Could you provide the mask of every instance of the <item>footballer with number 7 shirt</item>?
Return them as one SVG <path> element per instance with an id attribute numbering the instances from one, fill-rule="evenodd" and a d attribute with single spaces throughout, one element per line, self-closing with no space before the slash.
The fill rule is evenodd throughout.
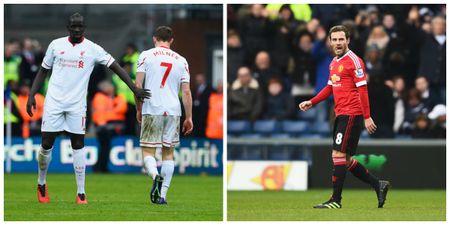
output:
<path id="1" fill-rule="evenodd" d="M 181 107 L 179 97 L 180 87 L 182 91 L 182 99 L 185 112 L 185 120 L 183 123 L 182 132 L 186 135 L 191 133 L 193 129 L 192 114 L 192 98 L 190 88 L 190 78 L 187 60 L 170 48 L 174 40 L 172 28 L 165 26 L 160 26 L 155 31 L 153 35 L 153 42 L 155 47 L 141 53 L 139 57 L 137 69 L 136 84 L 139 87 L 144 86 L 152 92 L 152 98 L 141 101 L 136 100 L 137 114 L 137 119 L 141 126 L 140 146 L 142 150 L 144 167 L 148 175 L 153 179 L 153 185 L 150 194 L 150 199 L 152 203 L 159 204 L 167 204 L 166 196 L 170 185 L 174 170 L 174 147 L 179 144 L 179 131 L 181 112 Z M 155 156 L 156 148 L 162 148 L 162 157 L 161 174 L 158 173 Z"/>
<path id="2" fill-rule="evenodd" d="M 333 165 L 333 173 L 332 177 L 333 193 L 329 200 L 321 204 L 315 205 L 314 208 L 342 208 L 341 195 L 347 170 L 364 182 L 369 184 L 376 191 L 378 202 L 378 208 L 382 208 L 385 202 L 390 183 L 379 179 L 373 175 L 362 165 L 351 157 L 355 154 L 361 132 L 364 126 L 370 134 L 376 132 L 376 126 L 370 115 L 370 110 L 366 76 L 364 64 L 362 60 L 347 47 L 350 41 L 348 29 L 345 26 L 339 25 L 331 28 L 329 32 L 330 43 L 336 55 L 330 64 L 329 69 L 330 70 L 328 83 L 317 95 L 308 101 L 304 101 L 298 105 L 303 112 L 327 98 L 332 94 L 334 97 L 336 118 L 334 123 L 333 138 L 333 149 L 332 153 Z"/>
<path id="3" fill-rule="evenodd" d="M 150 92 L 136 87 L 127 73 L 114 59 L 114 58 L 101 47 L 83 36 L 85 28 L 84 18 L 78 12 L 69 17 L 67 28 L 70 36 L 53 40 L 48 47 L 40 69 L 35 77 L 27 102 L 27 113 L 32 117 L 36 104 L 34 96 L 41 87 L 48 72 L 52 70 L 44 105 L 44 111 L 41 128 L 42 134 L 42 143 L 38 155 L 38 202 L 43 203 L 49 203 L 50 199 L 47 189 L 46 178 L 49 164 L 52 158 L 51 153 L 55 139 L 61 131 L 65 131 L 69 134 L 73 151 L 73 165 L 76 177 L 77 191 L 76 204 L 87 204 L 85 188 L 86 149 L 84 147 L 85 124 L 86 118 L 86 98 L 89 79 L 96 63 L 109 67 L 122 79 L 139 99 L 151 97 Z"/>

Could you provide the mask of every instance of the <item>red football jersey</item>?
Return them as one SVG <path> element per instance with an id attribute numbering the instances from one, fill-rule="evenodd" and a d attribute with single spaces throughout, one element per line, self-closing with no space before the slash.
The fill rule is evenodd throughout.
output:
<path id="1" fill-rule="evenodd" d="M 363 110 L 361 104 L 360 95 L 357 88 L 364 85 L 367 85 L 366 74 L 364 63 L 359 57 L 350 50 L 345 55 L 339 58 L 335 57 L 330 64 L 329 69 L 330 70 L 328 84 L 332 86 L 332 90 L 334 97 L 336 116 L 341 115 L 363 115 Z"/>

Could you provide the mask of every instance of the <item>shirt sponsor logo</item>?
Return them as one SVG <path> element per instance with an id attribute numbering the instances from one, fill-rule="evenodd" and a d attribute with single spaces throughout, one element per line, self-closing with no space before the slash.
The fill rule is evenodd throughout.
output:
<path id="1" fill-rule="evenodd" d="M 362 78 L 364 75 L 363 69 L 361 67 L 360 69 L 356 69 L 355 72 L 355 76 L 358 78 Z"/>
<path id="2" fill-rule="evenodd" d="M 84 64 L 83 62 L 80 66 L 80 61 L 76 60 L 72 60 L 64 59 L 60 58 L 62 59 L 59 59 L 58 63 L 60 67 L 78 68 L 83 68 Z"/>
<path id="3" fill-rule="evenodd" d="M 343 65 L 339 65 L 338 70 L 338 72 L 342 72 L 344 68 L 344 66 Z"/>
<path id="4" fill-rule="evenodd" d="M 340 79 L 341 79 L 338 75 L 334 74 L 331 76 L 331 80 L 334 84 L 334 82 L 340 81 Z"/>

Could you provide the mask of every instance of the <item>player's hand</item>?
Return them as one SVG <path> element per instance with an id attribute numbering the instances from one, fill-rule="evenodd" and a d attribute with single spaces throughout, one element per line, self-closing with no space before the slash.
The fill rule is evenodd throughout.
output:
<path id="1" fill-rule="evenodd" d="M 142 100 L 146 98 L 150 98 L 151 97 L 151 93 L 149 89 L 144 89 L 136 87 L 136 88 L 133 89 L 133 92 L 134 94 L 137 98 Z"/>
<path id="2" fill-rule="evenodd" d="M 36 104 L 35 97 L 33 96 L 29 96 L 27 102 L 26 109 L 29 116 L 32 117 L 33 115 L 33 110 L 36 110 Z"/>
<path id="3" fill-rule="evenodd" d="M 375 133 L 375 132 L 377 128 L 377 127 L 371 117 L 370 117 L 366 119 L 365 120 L 365 126 L 369 134 L 371 134 Z"/>
<path id="4" fill-rule="evenodd" d="M 142 118 L 142 111 L 141 110 L 137 110 L 136 117 L 138 123 L 141 124 Z"/>
<path id="5" fill-rule="evenodd" d="M 312 107 L 312 102 L 310 101 L 304 101 L 300 103 L 299 106 L 300 110 L 305 111 L 306 111 Z"/>
<path id="6" fill-rule="evenodd" d="M 192 132 L 193 128 L 193 125 L 192 118 L 186 118 L 184 122 L 183 123 L 182 132 L 184 135 L 188 135 Z"/>

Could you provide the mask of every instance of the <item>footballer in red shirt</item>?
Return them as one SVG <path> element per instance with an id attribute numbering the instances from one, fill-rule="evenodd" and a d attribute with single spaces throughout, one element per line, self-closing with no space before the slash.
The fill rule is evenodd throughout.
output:
<path id="1" fill-rule="evenodd" d="M 370 115 L 370 110 L 367 85 L 367 80 L 364 63 L 361 59 L 347 47 L 350 41 L 348 29 L 345 26 L 339 25 L 331 28 L 329 32 L 330 43 L 336 56 L 329 65 L 329 78 L 328 83 L 316 96 L 309 100 L 299 104 L 299 108 L 303 111 L 305 111 L 324 100 L 333 94 L 334 98 L 336 119 L 335 118 L 333 133 L 333 149 L 332 153 L 333 163 L 333 174 L 332 178 L 333 188 L 333 193 L 331 198 L 327 201 L 321 204 L 315 205 L 314 208 L 342 208 L 341 195 L 347 170 L 362 181 L 371 185 L 377 195 L 379 208 L 383 207 L 390 184 L 388 181 L 381 180 L 374 176 L 362 165 L 352 158 L 356 151 L 360 135 L 365 126 L 370 135 L 376 131 L 376 126 Z"/>

